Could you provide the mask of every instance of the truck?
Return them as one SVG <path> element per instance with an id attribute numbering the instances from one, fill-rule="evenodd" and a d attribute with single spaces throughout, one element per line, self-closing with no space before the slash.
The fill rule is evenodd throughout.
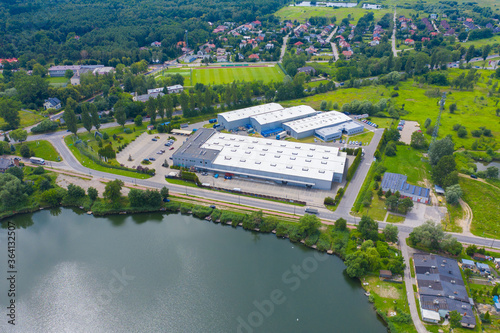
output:
<path id="1" fill-rule="evenodd" d="M 285 131 L 281 131 L 283 132 L 278 133 L 276 137 L 276 140 L 280 140 L 286 137 L 287 137 L 287 132 Z"/>
<path id="2" fill-rule="evenodd" d="M 44 165 L 45 164 L 45 160 L 41 158 L 33 157 L 31 157 L 30 160 L 31 163 L 36 164 Z"/>
<path id="3" fill-rule="evenodd" d="M 215 123 L 217 123 L 217 119 L 215 117 L 214 119 L 210 119 L 209 122 L 210 124 Z"/>
<path id="4" fill-rule="evenodd" d="M 305 213 L 318 214 L 318 209 L 310 207 L 306 207 L 305 209 Z"/>

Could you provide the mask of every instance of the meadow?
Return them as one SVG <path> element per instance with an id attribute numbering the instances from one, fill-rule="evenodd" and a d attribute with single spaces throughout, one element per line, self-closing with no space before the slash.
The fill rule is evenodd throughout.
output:
<path id="1" fill-rule="evenodd" d="M 164 76 L 179 74 L 184 77 L 185 83 L 184 81 L 184 86 L 191 86 L 193 85 L 191 81 L 191 68 L 187 67 L 184 67 L 180 68 L 175 68 L 165 69 L 156 74 L 155 77 L 156 79 L 160 78 Z"/>
<path id="2" fill-rule="evenodd" d="M 47 161 L 61 161 L 62 159 L 57 151 L 54 147 L 49 141 L 43 140 L 39 140 L 35 141 L 30 141 L 22 143 L 15 144 L 16 151 L 13 155 L 21 156 L 19 151 L 20 145 L 27 145 L 35 154 L 34 156 L 44 159 Z"/>
<path id="3" fill-rule="evenodd" d="M 274 14 L 282 20 L 287 20 L 304 22 L 312 16 L 316 16 L 331 17 L 335 16 L 338 22 L 345 18 L 350 14 L 352 19 L 356 22 L 364 15 L 370 11 L 365 9 L 355 7 L 351 8 L 323 7 L 294 7 L 286 6 Z M 381 9 L 379 10 L 373 10 L 375 20 L 379 20 L 384 14 L 392 12 L 390 9 Z"/>
<path id="4" fill-rule="evenodd" d="M 212 84 L 227 84 L 236 81 L 244 81 L 248 82 L 255 81 L 263 81 L 264 83 L 268 83 L 272 81 L 277 82 L 282 81 L 285 75 L 281 69 L 277 66 L 267 67 L 240 67 L 218 68 L 197 68 L 193 69 L 193 84 L 200 83 L 207 85 Z"/>
<path id="5" fill-rule="evenodd" d="M 50 86 L 57 87 L 63 87 L 67 85 L 69 81 L 70 80 L 64 77 L 46 77 L 46 79 L 49 83 Z"/>
<path id="6" fill-rule="evenodd" d="M 473 213 L 473 217 L 471 227 L 471 232 L 475 235 L 485 237 L 496 238 L 500 236 L 500 222 L 498 218 L 498 204 L 500 201 L 500 188 L 472 179 L 461 177 L 460 176 L 459 183 L 463 191 L 463 200 L 466 201 L 471 208 Z"/>
<path id="7" fill-rule="evenodd" d="M 500 118 L 496 116 L 496 111 L 498 99 L 493 97 L 488 97 L 489 87 L 500 80 L 488 78 L 493 72 L 486 70 L 478 70 L 481 76 L 473 91 L 463 91 L 452 89 L 448 86 L 441 87 L 418 83 L 411 79 L 404 82 L 399 82 L 399 88 L 396 92 L 393 87 L 377 86 L 370 86 L 358 88 L 347 88 L 294 100 L 283 102 L 284 106 L 290 106 L 306 104 L 316 109 L 320 108 L 321 100 L 337 102 L 340 109 L 343 104 L 356 100 L 368 100 L 375 103 L 382 98 L 390 98 L 398 110 L 404 109 L 405 114 L 401 119 L 418 121 L 422 128 L 427 118 L 431 119 L 433 126 L 436 122 L 439 111 L 438 103 L 441 97 L 428 97 L 425 93 L 439 88 L 440 94 L 447 92 L 445 108 L 442 114 L 438 134 L 438 139 L 451 135 L 455 144 L 456 149 L 462 148 L 469 149 L 478 138 L 473 137 L 470 132 L 484 126 L 492 131 L 493 138 L 483 138 L 479 139 L 494 148 L 497 144 L 500 137 Z M 460 139 L 452 127 L 457 124 L 462 124 L 467 130 L 469 135 Z M 459 75 L 465 70 L 451 69 L 446 72 L 450 80 Z M 457 110 L 452 115 L 447 108 L 453 103 L 457 103 Z M 430 135 L 425 134 L 428 140 L 432 139 Z M 398 93 L 396 97 L 389 97 L 394 93 Z"/>
<path id="8" fill-rule="evenodd" d="M 38 114 L 20 110 L 22 111 L 19 111 L 20 120 L 20 124 L 19 128 L 22 128 L 30 126 L 35 124 L 39 122 L 44 119 L 44 117 Z M 2 128 L 6 124 L 3 118 L 0 118 L 0 128 Z"/>

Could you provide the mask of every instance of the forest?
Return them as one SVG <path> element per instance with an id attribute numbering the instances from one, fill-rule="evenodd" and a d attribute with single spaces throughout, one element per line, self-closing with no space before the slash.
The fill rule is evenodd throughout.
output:
<path id="1" fill-rule="evenodd" d="M 187 29 L 189 44 L 205 43 L 210 36 L 213 25 L 229 20 L 240 23 L 264 18 L 274 12 L 287 1 L 283 0 L 186 0 L 181 2 L 172 0 L 77 0 L 73 1 L 59 0 L 49 2 L 29 0 L 21 2 L 12 0 L 0 1 L 0 58 L 18 57 L 21 65 L 34 58 L 41 64 L 54 61 L 57 65 L 64 60 L 71 62 L 98 62 L 106 65 L 110 59 L 132 58 L 132 62 L 142 60 L 140 47 L 148 46 L 155 41 L 163 42 L 158 56 L 161 61 L 174 58 L 182 51 L 177 48 L 177 42 L 184 40 Z"/>

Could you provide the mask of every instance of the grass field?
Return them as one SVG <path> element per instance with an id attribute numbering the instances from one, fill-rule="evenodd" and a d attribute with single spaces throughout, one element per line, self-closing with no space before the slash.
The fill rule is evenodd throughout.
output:
<path id="1" fill-rule="evenodd" d="M 459 183 L 463 191 L 463 200 L 467 202 L 471 208 L 473 213 L 473 218 L 471 226 L 471 232 L 476 236 L 495 238 L 500 236 L 500 221 L 498 218 L 498 207 L 500 200 L 500 190 L 492 185 L 486 184 L 476 180 L 460 177 L 459 179 Z"/>
<path id="2" fill-rule="evenodd" d="M 384 159 L 384 165 L 387 169 L 387 172 L 400 173 L 408 176 L 408 183 L 415 185 L 427 178 L 430 179 L 429 172 L 430 164 L 422 162 L 422 153 L 408 146 L 397 146 L 397 151 L 396 156 L 386 156 Z"/>
<path id="3" fill-rule="evenodd" d="M 368 144 L 370 143 L 374 135 L 374 132 L 370 131 L 369 131 L 365 129 L 364 132 L 364 133 L 356 135 L 350 136 L 349 135 L 349 140 L 358 141 L 360 141 L 364 144 L 362 145 Z"/>
<path id="4" fill-rule="evenodd" d="M 400 215 L 389 214 L 387 218 L 387 222 L 394 223 L 399 223 L 404 222 L 405 218 L 406 217 L 398 216 Z"/>
<path id="5" fill-rule="evenodd" d="M 164 76 L 179 74 L 183 76 L 184 78 L 184 85 L 187 86 L 192 86 L 193 84 L 191 81 L 191 69 L 188 67 L 183 67 L 181 68 L 174 68 L 162 70 L 162 71 L 155 75 L 155 78 L 158 79 L 162 78 Z"/>
<path id="6" fill-rule="evenodd" d="M 355 24 L 361 17 L 370 11 L 360 8 L 347 8 L 325 7 L 294 7 L 286 6 L 274 14 L 282 19 L 280 20 L 287 20 L 304 22 L 312 16 L 335 17 L 337 18 L 336 22 L 339 22 L 350 14 Z M 386 13 L 392 12 L 390 9 L 382 9 L 380 10 L 374 10 L 374 19 L 379 20 Z"/>
<path id="7" fill-rule="evenodd" d="M 500 141 L 500 120 L 495 114 L 497 98 L 488 96 L 488 91 L 495 82 L 500 83 L 498 79 L 491 79 L 491 85 L 487 85 L 490 79 L 491 71 L 485 70 L 477 70 L 482 76 L 473 91 L 462 91 L 451 89 L 447 87 L 439 87 L 416 83 L 412 80 L 401 82 L 398 92 L 399 96 L 391 98 L 398 110 L 404 106 L 404 110 L 409 113 L 401 119 L 417 121 L 422 126 L 427 118 L 431 119 L 434 125 L 439 113 L 438 103 L 441 98 L 427 97 L 425 92 L 438 89 L 442 92 L 448 92 L 446 106 L 457 103 L 457 111 L 453 114 L 449 113 L 448 108 L 442 114 L 438 137 L 439 139 L 451 134 L 455 145 L 455 149 L 463 148 L 469 149 L 476 140 L 469 132 L 485 126 L 492 131 L 493 138 L 486 138 L 486 143 L 493 146 Z M 368 86 L 361 89 L 351 88 L 341 89 L 300 99 L 282 102 L 282 105 L 289 106 L 304 104 L 309 105 L 316 109 L 320 108 L 321 101 L 330 101 L 339 103 L 339 108 L 345 103 L 355 100 L 368 100 L 375 103 L 382 98 L 389 98 L 394 90 L 381 86 Z M 453 128 L 454 124 L 461 124 L 466 127 L 469 133 L 465 138 L 459 138 Z M 465 70 L 452 69 L 447 71 L 450 80 L 459 75 Z M 379 120 L 371 118 L 373 121 L 383 127 Z M 425 134 L 429 141 L 430 135 Z"/>
<path id="8" fill-rule="evenodd" d="M 22 128 L 33 125 L 39 122 L 44 119 L 44 117 L 38 114 L 32 113 L 25 111 L 19 111 L 20 121 L 20 128 Z M 1 119 L 0 117 L 0 128 L 6 124 L 2 117 Z"/>
<path id="9" fill-rule="evenodd" d="M 69 81 L 67 78 L 63 77 L 46 77 L 46 80 L 49 81 L 49 85 L 50 85 L 54 87 L 62 87 L 66 85 Z"/>
<path id="10" fill-rule="evenodd" d="M 15 144 L 16 151 L 15 155 L 20 156 L 19 149 L 21 145 L 28 145 L 29 149 L 34 151 L 36 157 L 42 158 L 48 161 L 58 161 L 57 159 L 60 155 L 51 143 L 45 140 L 40 140 L 36 141 L 27 141 L 29 142 Z M 62 158 L 58 159 L 62 161 Z"/>
<path id="11" fill-rule="evenodd" d="M 249 67 L 211 68 L 200 68 L 193 69 L 193 84 L 200 83 L 207 85 L 210 84 L 224 84 L 231 83 L 235 81 L 262 81 L 266 83 L 273 81 L 278 82 L 282 81 L 285 75 L 278 66 L 273 66 L 271 67 Z"/>
<path id="12" fill-rule="evenodd" d="M 378 221 L 383 221 L 387 212 L 385 208 L 385 201 L 377 196 L 376 193 L 373 193 L 372 204 L 368 207 L 364 207 L 363 205 L 360 211 L 357 215 L 358 216 L 368 215 L 369 216 Z"/>

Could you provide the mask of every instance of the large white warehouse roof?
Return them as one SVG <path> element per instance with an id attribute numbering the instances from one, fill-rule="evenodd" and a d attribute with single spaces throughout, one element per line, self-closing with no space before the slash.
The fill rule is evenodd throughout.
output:
<path id="1" fill-rule="evenodd" d="M 311 130 L 318 129 L 335 125 L 350 121 L 351 121 L 351 118 L 344 114 L 340 112 L 336 111 L 332 111 L 328 112 L 324 112 L 312 117 L 309 117 L 285 123 L 282 125 L 286 128 L 284 129 L 289 128 L 297 133 L 307 132 Z"/>
<path id="2" fill-rule="evenodd" d="M 213 167 L 221 166 L 245 169 L 260 173 L 265 172 L 271 174 L 283 174 L 285 179 L 289 176 L 302 177 L 305 182 L 313 180 L 332 181 L 334 173 L 341 174 L 345 171 L 346 153 L 340 152 L 338 148 L 333 147 L 273 140 L 220 133 L 215 133 L 201 147 L 201 148 L 221 151 L 213 161 Z"/>
<path id="3" fill-rule="evenodd" d="M 224 118 L 227 122 L 231 122 L 247 118 L 261 114 L 283 109 L 282 105 L 275 103 L 270 103 L 268 104 L 260 105 L 228 112 L 222 113 L 217 114 Z"/>
<path id="4" fill-rule="evenodd" d="M 295 119 L 299 117 L 309 117 L 319 113 L 311 107 L 306 105 L 301 105 L 279 110 L 260 114 L 250 117 L 254 120 L 261 125 L 271 124 L 277 122 L 284 122 Z"/>

